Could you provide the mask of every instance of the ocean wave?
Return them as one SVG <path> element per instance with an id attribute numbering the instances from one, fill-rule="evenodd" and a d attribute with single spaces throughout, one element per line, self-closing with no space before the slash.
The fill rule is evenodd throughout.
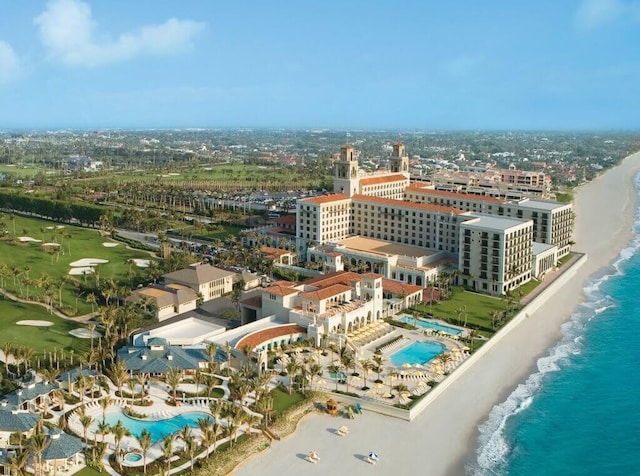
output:
<path id="1" fill-rule="evenodd" d="M 569 320 L 561 326 L 562 339 L 549 351 L 549 355 L 537 360 L 537 372 L 532 374 L 510 394 L 505 401 L 493 407 L 487 419 L 479 427 L 479 446 L 476 453 L 477 461 L 467 466 L 466 473 L 478 476 L 499 475 L 506 474 L 506 468 L 512 448 L 505 431 L 509 419 L 525 410 L 533 403 L 543 384 L 546 375 L 560 370 L 563 363 L 569 364 L 570 356 L 580 354 L 583 340 L 584 328 L 591 321 L 599 317 L 606 311 L 616 306 L 615 300 L 601 292 L 602 285 L 612 278 L 623 274 L 622 265 L 640 251 L 640 207 L 637 207 L 634 225 L 634 237 L 629 245 L 623 249 L 613 263 L 586 283 L 584 287 L 586 301 L 578 305 Z M 640 173 L 634 177 L 635 189 L 640 191 Z"/>

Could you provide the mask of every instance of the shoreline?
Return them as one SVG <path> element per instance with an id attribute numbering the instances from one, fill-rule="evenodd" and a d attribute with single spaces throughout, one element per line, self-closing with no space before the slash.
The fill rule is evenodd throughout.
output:
<path id="1" fill-rule="evenodd" d="M 412 474 L 427 468 L 430 474 L 447 475 L 465 474 L 465 466 L 475 459 L 478 442 L 478 425 L 484 421 L 493 407 L 506 399 L 518 385 L 536 370 L 536 364 L 562 337 L 560 327 L 573 313 L 577 305 L 584 300 L 583 288 L 587 279 L 611 264 L 632 239 L 635 214 L 636 190 L 632 179 L 640 170 L 640 152 L 627 157 L 617 166 L 578 188 L 574 202 L 576 250 L 588 254 L 588 260 L 582 264 L 571 279 L 540 303 L 530 316 L 515 326 L 465 372 L 454 378 L 440 396 L 429 404 L 419 416 L 409 423 L 368 412 L 349 422 L 350 435 L 338 441 L 329 430 L 347 421 L 319 415 L 307 417 L 300 422 L 294 438 L 272 444 L 270 451 L 248 459 L 233 474 L 275 474 L 298 469 L 310 474 L 324 474 L 329 471 L 358 474 L 383 473 L 396 468 Z M 313 449 L 327 456 L 320 465 L 311 465 L 296 457 Z M 373 467 L 363 462 L 361 456 L 369 451 L 380 452 L 381 462 Z"/>

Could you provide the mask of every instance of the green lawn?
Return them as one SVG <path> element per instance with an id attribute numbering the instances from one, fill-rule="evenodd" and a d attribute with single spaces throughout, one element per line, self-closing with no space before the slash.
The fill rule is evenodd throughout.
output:
<path id="1" fill-rule="evenodd" d="M 0 335 L 0 348 L 5 342 L 9 342 L 34 349 L 37 355 L 47 352 L 64 349 L 66 353 L 73 350 L 75 355 L 87 352 L 90 347 L 90 339 L 81 339 L 71 336 L 68 331 L 86 326 L 72 321 L 63 319 L 51 314 L 40 306 L 36 305 L 18 303 L 10 301 L 5 298 L 0 297 L 0 327 L 2 331 Z M 21 320 L 42 320 L 54 322 L 52 326 L 46 327 L 22 326 L 15 323 Z"/>
<path id="2" fill-rule="evenodd" d="M 305 398 L 303 394 L 299 392 L 294 392 L 290 395 L 285 391 L 279 388 L 274 388 L 271 393 L 274 396 L 273 407 L 274 414 L 280 414 L 286 411 L 292 406 L 297 403 L 304 400 Z"/>
<path id="3" fill-rule="evenodd" d="M 442 301 L 431 306 L 427 304 L 421 304 L 417 306 L 418 310 L 425 313 L 432 313 L 435 318 L 439 318 L 454 324 L 462 324 L 459 320 L 456 310 L 461 309 L 466 307 L 467 321 L 468 326 L 482 328 L 491 332 L 492 322 L 491 314 L 495 311 L 504 311 L 506 308 L 506 302 L 499 298 L 465 291 L 461 288 L 453 288 L 450 299 Z M 459 318 L 464 322 L 464 315 Z"/>
<path id="4" fill-rule="evenodd" d="M 200 227 L 196 229 L 194 226 L 189 226 L 168 230 L 167 234 L 171 236 L 181 237 L 183 236 L 203 240 L 213 240 L 218 239 L 222 240 L 232 235 L 237 236 L 241 233 L 240 232 L 247 228 L 234 225 L 221 225 L 214 225 L 214 229 L 210 230 Z"/>
<path id="5" fill-rule="evenodd" d="M 107 473 L 101 473 L 101 472 L 90 467 L 86 467 L 81 470 L 73 474 L 76 476 L 103 476 Z"/>
<path id="6" fill-rule="evenodd" d="M 122 243 L 112 248 L 107 248 L 102 244 L 113 240 L 101 236 L 97 231 L 68 225 L 56 230 L 57 223 L 14 215 L 15 219 L 5 214 L 0 219 L 0 226 L 6 239 L 0 242 L 0 262 L 7 266 L 10 272 L 13 267 L 20 273 L 15 280 L 12 274 L 0 279 L 0 286 L 4 286 L 8 291 L 25 296 L 28 287 L 30 298 L 36 297 L 43 301 L 43 290 L 34 283 L 43 276 L 48 276 L 55 289 L 61 289 L 55 300 L 57 306 L 61 296 L 64 310 L 67 314 L 83 314 L 91 311 L 91 306 L 85 302 L 85 296 L 80 296 L 78 290 L 79 285 L 85 283 L 94 285 L 96 279 L 94 275 L 69 277 L 70 263 L 83 258 L 96 258 L 108 260 L 106 264 L 97 266 L 99 281 L 110 280 L 127 284 L 127 272 L 131 273 L 131 277 L 142 275 L 143 270 L 127 262 L 131 258 L 149 259 L 149 254 L 140 251 L 128 250 Z M 45 250 L 41 243 L 59 243 L 60 254 L 50 253 Z M 43 242 L 21 243 L 14 239 L 21 236 L 31 237 Z M 60 283 L 63 276 L 70 280 L 60 287 Z M 29 286 L 24 282 L 24 278 L 28 278 Z"/>

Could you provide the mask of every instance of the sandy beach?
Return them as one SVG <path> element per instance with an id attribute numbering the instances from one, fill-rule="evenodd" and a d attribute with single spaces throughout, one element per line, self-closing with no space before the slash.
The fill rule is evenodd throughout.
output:
<path id="1" fill-rule="evenodd" d="M 303 471 L 307 474 L 388 474 L 394 470 L 404 474 L 463 475 L 466 460 L 474 458 L 478 435 L 477 426 L 485 419 L 494 405 L 503 401 L 532 371 L 538 358 L 544 355 L 561 338 L 560 327 L 583 298 L 583 287 L 587 278 L 609 264 L 630 241 L 635 211 L 636 193 L 633 182 L 634 175 L 640 171 L 640 152 L 628 157 L 618 166 L 579 188 L 575 202 L 576 224 L 574 250 L 588 253 L 589 259 L 578 271 L 576 276 L 548 299 L 543 305 L 497 343 L 469 370 L 459 375 L 453 374 L 450 387 L 411 423 L 367 412 L 353 420 L 316 415 L 305 418 L 294 435 L 273 444 L 268 451 L 250 459 L 235 471 L 236 475 L 272 475 Z M 380 454 L 380 462 L 374 467 L 363 460 L 370 450 Z M 303 459 L 310 450 L 318 451 L 322 459 L 314 465 Z M 344 437 L 336 436 L 332 431 L 344 424 L 348 425 L 350 433 Z"/>

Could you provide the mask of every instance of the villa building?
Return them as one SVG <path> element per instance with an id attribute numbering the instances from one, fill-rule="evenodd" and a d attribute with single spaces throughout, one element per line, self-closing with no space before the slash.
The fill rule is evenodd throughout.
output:
<path id="1" fill-rule="evenodd" d="M 206 368 L 209 359 L 204 350 L 200 348 L 192 348 L 169 345 L 165 339 L 157 338 L 147 340 L 146 347 L 126 346 L 119 349 L 117 353 L 117 359 L 123 362 L 130 374 L 147 374 L 153 376 L 161 376 L 166 374 L 170 368 L 177 368 L 188 374 L 194 374 L 196 370 Z"/>
<path id="2" fill-rule="evenodd" d="M 139 303 L 146 300 L 150 302 L 155 310 L 155 317 L 160 321 L 164 320 L 170 317 L 195 309 L 197 306 L 198 296 L 192 288 L 181 284 L 173 283 L 165 285 L 153 285 L 135 290 L 126 298 L 126 302 Z"/>
<path id="3" fill-rule="evenodd" d="M 201 295 L 203 301 L 208 301 L 222 296 L 232 291 L 234 280 L 235 272 L 226 270 L 204 263 L 197 263 L 180 270 L 165 274 L 162 277 L 165 284 L 180 284 L 192 288 L 196 293 Z"/>

